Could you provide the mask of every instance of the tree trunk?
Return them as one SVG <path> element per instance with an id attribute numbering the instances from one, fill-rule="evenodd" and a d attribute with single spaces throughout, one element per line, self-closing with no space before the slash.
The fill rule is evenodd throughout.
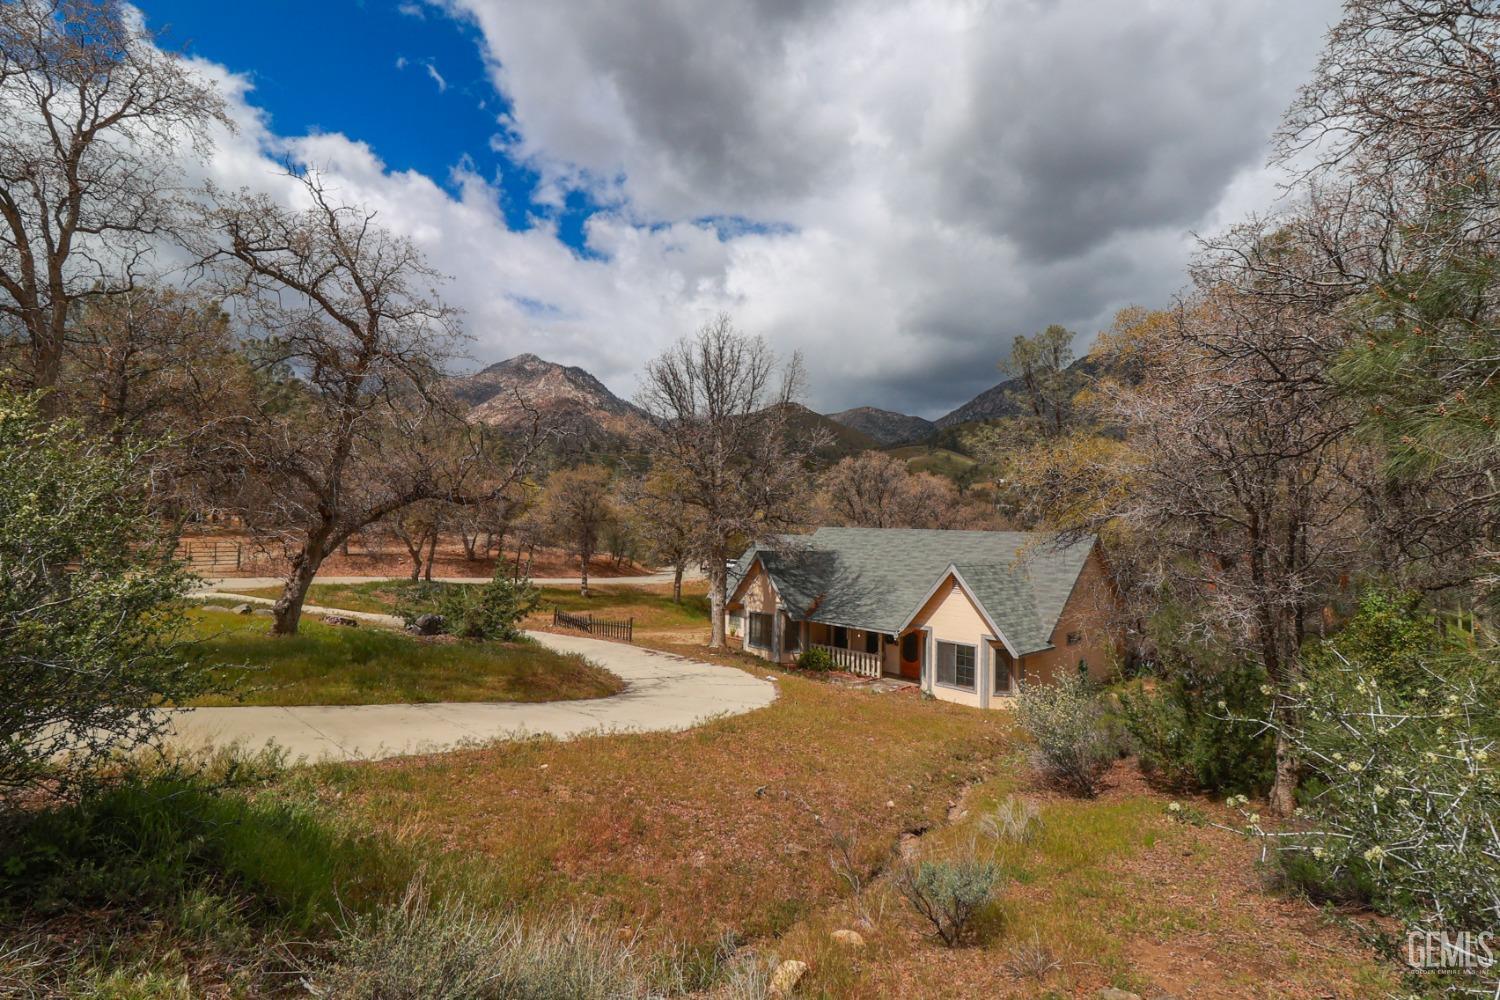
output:
<path id="1" fill-rule="evenodd" d="M 1272 811 L 1283 816 L 1291 816 L 1296 808 L 1295 794 L 1299 781 L 1299 769 L 1288 740 L 1282 733 L 1278 733 L 1275 742 L 1275 779 L 1269 795 L 1269 805 Z"/>
<path id="2" fill-rule="evenodd" d="M 292 569 L 285 582 L 282 594 L 273 606 L 273 620 L 271 633 L 275 635 L 292 635 L 297 633 L 304 604 L 308 590 L 321 563 L 322 538 L 326 536 L 326 532 L 309 539 L 294 559 Z"/>
<path id="3" fill-rule="evenodd" d="M 431 582 L 433 570 L 433 564 L 435 560 L 435 551 L 438 539 L 438 530 L 435 526 L 428 537 L 425 570 L 424 574 L 426 581 Z"/>
<path id="4" fill-rule="evenodd" d="M 464 529 L 460 529 L 461 541 L 465 552 L 466 560 L 471 562 L 477 560 L 477 547 L 479 536 L 478 532 L 471 533 Z"/>
<path id="5" fill-rule="evenodd" d="M 580 596 L 587 598 L 589 595 L 589 554 L 585 552 L 580 552 L 580 569 L 581 573 L 580 582 Z"/>
<path id="6" fill-rule="evenodd" d="M 682 586 L 684 571 L 684 567 L 683 563 L 679 562 L 674 565 L 674 583 L 673 588 L 674 602 L 678 604 L 682 603 Z"/>
<path id="7" fill-rule="evenodd" d="M 725 636 L 724 613 L 727 601 L 725 559 L 722 553 L 715 552 L 710 554 L 710 560 L 707 570 L 709 585 L 711 628 L 709 648 L 717 649 L 725 647 Z"/>

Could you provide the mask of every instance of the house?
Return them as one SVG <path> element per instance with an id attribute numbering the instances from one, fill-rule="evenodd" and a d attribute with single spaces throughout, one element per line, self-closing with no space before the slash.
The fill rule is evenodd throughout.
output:
<path id="1" fill-rule="evenodd" d="M 1045 533 L 827 527 L 806 536 L 790 536 L 748 549 L 730 573 L 725 630 L 747 651 L 778 662 L 792 662 L 806 647 L 824 647 L 839 668 L 867 677 L 898 676 L 914 681 L 938 698 L 977 707 L 999 706 L 1023 683 L 1046 682 L 1069 670 L 1102 680 L 1111 669 L 1115 645 L 1105 626 L 1104 610 L 1114 595 L 1096 539 L 1064 543 Z"/>

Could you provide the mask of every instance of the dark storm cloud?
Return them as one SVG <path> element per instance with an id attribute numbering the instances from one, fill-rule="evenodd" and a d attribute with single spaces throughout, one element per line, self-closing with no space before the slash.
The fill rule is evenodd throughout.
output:
<path id="1" fill-rule="evenodd" d="M 657 267 L 675 298 L 661 309 L 678 320 L 652 346 L 716 308 L 726 308 L 786 349 L 801 348 L 813 363 L 813 403 L 827 409 L 867 403 L 934 414 L 994 382 L 994 366 L 1012 337 L 1056 321 L 1074 325 L 1087 339 L 1121 305 L 1163 303 L 1181 284 L 1192 231 L 1222 224 L 1275 193 L 1263 172 L 1267 136 L 1315 55 L 1336 0 L 1139 0 L 1036 0 L 869 2 L 614 0 L 451 0 L 473 14 L 485 33 L 499 85 L 513 102 L 516 150 L 560 190 L 584 185 L 616 207 L 611 247 L 626 246 L 633 275 Z M 720 252 L 701 246 L 687 268 L 665 253 L 653 265 L 619 225 L 684 223 L 709 216 L 735 216 L 777 228 L 726 236 Z M 596 336 L 609 349 L 619 323 L 601 322 Z"/>

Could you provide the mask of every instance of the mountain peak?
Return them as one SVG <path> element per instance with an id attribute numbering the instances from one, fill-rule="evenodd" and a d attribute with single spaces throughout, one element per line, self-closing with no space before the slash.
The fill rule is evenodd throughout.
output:
<path id="1" fill-rule="evenodd" d="M 936 431 L 936 426 L 923 418 L 868 406 L 861 406 L 828 415 L 831 420 L 867 435 L 884 446 L 914 443 L 930 437 Z"/>
<path id="2" fill-rule="evenodd" d="M 469 405 L 468 418 L 472 421 L 500 427 L 519 426 L 529 421 L 532 410 L 541 415 L 544 425 L 592 437 L 602 434 L 630 434 L 640 430 L 645 420 L 634 406 L 614 395 L 603 383 L 584 369 L 555 363 L 528 352 L 490 365 L 477 372 L 450 380 L 452 394 Z"/>

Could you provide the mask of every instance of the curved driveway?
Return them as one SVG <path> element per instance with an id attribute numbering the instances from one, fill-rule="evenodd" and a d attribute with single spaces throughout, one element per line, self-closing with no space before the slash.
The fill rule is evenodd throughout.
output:
<path id="1" fill-rule="evenodd" d="M 769 705 L 776 697 L 774 684 L 741 671 L 618 643 L 578 636 L 528 632 L 532 639 L 561 652 L 581 654 L 625 680 L 625 691 L 605 698 L 542 703 L 448 703 L 352 706 L 230 707 L 183 709 L 172 713 L 176 738 L 187 744 L 241 745 L 254 749 L 272 740 L 295 758 L 343 760 L 369 759 L 446 750 L 487 741 L 541 735 L 568 738 L 595 732 L 684 730 L 718 716 L 739 714 Z"/>

